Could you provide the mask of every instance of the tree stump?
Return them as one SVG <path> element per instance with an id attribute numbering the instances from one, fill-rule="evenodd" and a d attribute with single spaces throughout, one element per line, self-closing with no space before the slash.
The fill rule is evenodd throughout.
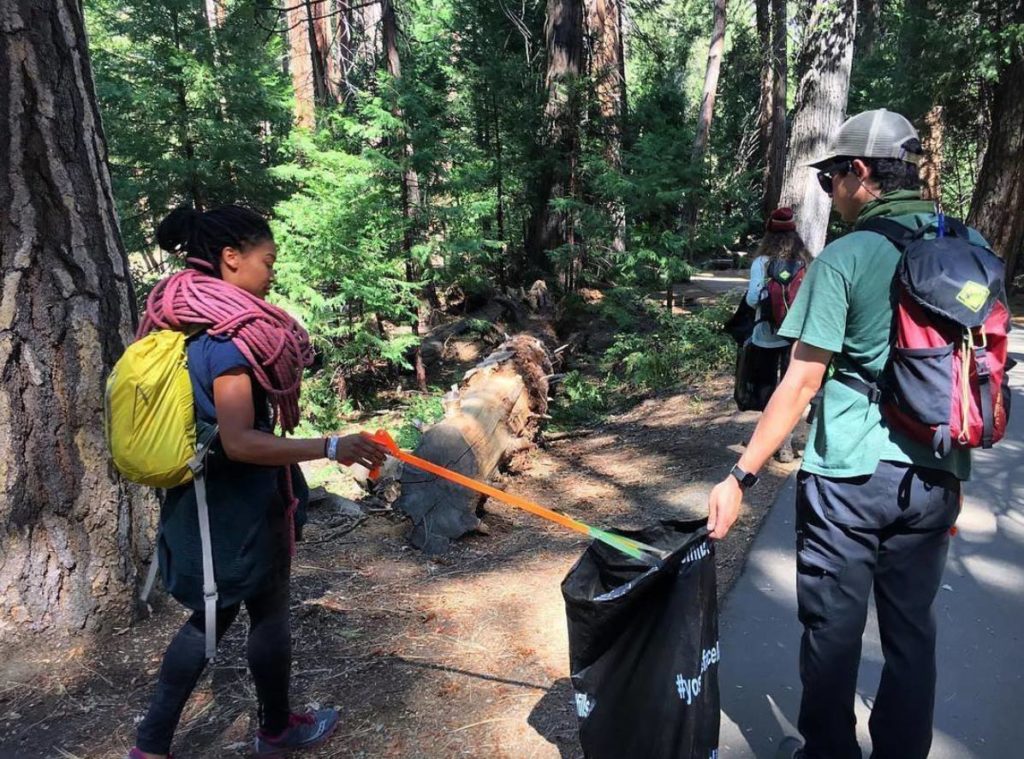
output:
<path id="1" fill-rule="evenodd" d="M 487 481 L 512 454 L 532 444 L 548 409 L 548 378 L 553 373 L 550 352 L 538 338 L 521 333 L 511 338 L 467 373 L 445 419 L 426 432 L 416 450 L 416 455 L 477 480 Z M 470 532 L 485 530 L 478 516 L 484 497 L 472 491 L 407 465 L 401 474 L 401 494 L 393 507 L 411 516 L 413 526 L 409 539 L 412 544 L 428 553 L 441 553 L 448 549 L 452 541 Z"/>

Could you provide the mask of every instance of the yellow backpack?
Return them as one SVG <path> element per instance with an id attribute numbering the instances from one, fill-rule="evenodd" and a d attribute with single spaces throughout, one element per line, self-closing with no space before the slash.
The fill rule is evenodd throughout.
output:
<path id="1" fill-rule="evenodd" d="M 105 396 L 105 429 L 109 451 L 117 469 L 127 480 L 159 488 L 171 488 L 193 481 L 196 493 L 203 566 L 203 590 L 206 619 L 205 642 L 207 659 L 213 659 L 216 648 L 215 624 L 218 593 L 215 579 L 205 481 L 205 457 L 217 433 L 216 426 L 205 425 L 202 440 L 198 440 L 192 387 L 187 363 L 186 334 L 172 330 L 157 330 L 131 344 L 115 365 L 107 380 Z M 143 602 L 147 600 L 156 579 L 159 564 L 154 553 L 140 597 Z"/>
<path id="2" fill-rule="evenodd" d="M 196 455 L 196 428 L 193 393 L 187 365 L 184 333 L 172 330 L 157 330 L 131 344 L 115 365 L 106 382 L 105 405 L 106 436 L 110 453 L 117 470 L 128 480 L 158 488 L 170 488 L 190 482 L 194 478 L 188 462 Z"/>

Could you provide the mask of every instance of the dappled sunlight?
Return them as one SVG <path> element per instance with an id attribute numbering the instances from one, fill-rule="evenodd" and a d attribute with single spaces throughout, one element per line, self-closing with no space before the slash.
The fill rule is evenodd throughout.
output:
<path id="1" fill-rule="evenodd" d="M 996 516 L 990 510 L 978 507 L 969 503 L 964 506 L 957 520 L 957 539 L 972 543 L 986 543 L 994 539 L 998 528 Z"/>
<path id="2" fill-rule="evenodd" d="M 997 590 L 1015 597 L 1019 594 L 1024 586 L 1024 566 L 1018 561 L 1013 561 L 995 558 L 984 553 L 975 553 L 960 557 L 960 563 L 972 579 L 992 590 Z"/>

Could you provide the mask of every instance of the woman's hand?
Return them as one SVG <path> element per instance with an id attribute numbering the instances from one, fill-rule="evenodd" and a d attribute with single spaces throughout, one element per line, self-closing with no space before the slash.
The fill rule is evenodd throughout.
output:
<path id="1" fill-rule="evenodd" d="M 336 462 L 348 466 L 359 464 L 372 471 L 381 465 L 389 453 L 388 449 L 368 436 L 360 433 L 339 437 L 336 456 Z"/>

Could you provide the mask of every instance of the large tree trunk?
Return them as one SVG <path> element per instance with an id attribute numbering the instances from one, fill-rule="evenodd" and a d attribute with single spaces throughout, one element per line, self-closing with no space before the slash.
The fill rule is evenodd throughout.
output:
<path id="1" fill-rule="evenodd" d="M 382 33 L 387 65 L 387 71 L 397 86 L 402 77 L 400 55 L 398 45 L 398 27 L 394 6 L 391 0 L 382 0 Z M 403 175 L 404 212 L 407 218 L 412 218 L 419 207 L 421 201 L 418 175 L 413 166 L 413 146 L 406 134 L 402 139 L 405 164 Z M 404 115 L 400 107 L 396 95 L 394 113 L 397 118 L 404 119 Z"/>
<path id="2" fill-rule="evenodd" d="M 771 67 L 772 73 L 771 118 L 766 153 L 763 206 L 766 216 L 779 205 L 785 168 L 787 133 L 786 112 L 787 108 L 788 50 L 787 46 L 788 38 L 786 0 L 772 0 Z"/>
<path id="3" fill-rule="evenodd" d="M 929 200 L 942 201 L 941 176 L 942 172 L 944 141 L 944 108 L 940 105 L 935 105 L 928 112 L 925 118 L 925 127 L 922 144 L 924 155 L 919 168 L 919 172 L 922 185 L 922 197 Z"/>
<path id="4" fill-rule="evenodd" d="M 704 179 L 703 167 L 714 110 L 725 39 L 726 17 L 726 0 L 714 0 L 713 30 L 710 43 L 700 110 L 698 116 L 697 129 L 692 147 L 691 162 L 696 171 L 697 182 L 703 183 Z M 680 232 L 689 237 L 692 242 L 696 237 L 699 209 L 695 198 L 697 194 L 695 188 L 685 196 L 680 208 Z M 670 276 L 666 276 L 666 290 L 665 307 L 670 314 L 674 306 L 674 279 Z"/>
<path id="5" fill-rule="evenodd" d="M 622 11 L 622 0 L 588 0 L 587 13 L 587 25 L 592 47 L 591 74 L 594 80 L 601 117 L 601 128 L 604 141 L 604 158 L 614 170 L 620 170 L 622 163 L 622 139 L 625 111 L 626 84 L 622 75 L 623 68 Z M 621 203 L 613 203 L 608 209 L 614 232 L 612 246 L 614 253 L 622 253 L 625 249 L 625 210 Z"/>
<path id="6" fill-rule="evenodd" d="M 1008 281 L 1012 281 L 1017 272 L 1020 252 L 1024 242 L 1024 99 L 1020 93 L 1021 83 L 1024 79 L 1024 60 L 1018 52 L 1016 60 L 1003 71 L 994 94 L 990 135 L 981 171 L 976 184 L 968 222 L 982 233 L 996 252 L 1002 256 L 1006 263 Z"/>
<path id="7" fill-rule="evenodd" d="M 312 32 L 311 51 L 313 55 L 313 66 L 315 81 L 315 88 L 319 103 L 323 105 L 332 105 L 340 101 L 340 80 L 336 58 L 334 54 L 332 26 L 337 11 L 328 0 L 315 0 L 307 4 Z"/>
<path id="8" fill-rule="evenodd" d="M 370 70 L 376 70 L 378 61 L 382 54 L 382 2 L 371 2 L 358 6 L 354 11 L 358 19 L 358 33 L 355 38 L 353 62 Z"/>
<path id="9" fill-rule="evenodd" d="M 520 334 L 510 339 L 468 374 L 458 392 L 457 408 L 452 407 L 445 419 L 427 431 L 416 450 L 416 455 L 475 479 L 486 482 L 510 455 L 530 445 L 547 410 L 548 377 L 552 370 L 551 357 L 543 343 L 532 335 Z M 479 519 L 478 509 L 484 499 L 477 493 L 406 465 L 401 474 L 401 494 L 394 507 L 412 517 L 411 543 L 429 553 L 444 552 L 453 540 L 475 530 L 486 531 Z"/>
<path id="10" fill-rule="evenodd" d="M 786 0 L 756 0 L 756 23 L 762 50 L 763 62 L 761 76 L 761 92 L 758 110 L 758 148 L 757 153 L 763 177 L 762 196 L 762 212 L 766 218 L 778 205 L 785 167 L 787 87 L 788 71 L 788 43 Z"/>
<path id="11" fill-rule="evenodd" d="M 312 31 L 310 43 L 314 89 L 318 104 L 333 105 L 341 102 L 353 92 L 349 76 L 352 58 L 351 41 L 351 16 L 349 0 L 312 0 L 306 3 L 308 22 Z"/>
<path id="12" fill-rule="evenodd" d="M 352 14 L 349 0 L 332 0 L 330 16 L 319 19 L 318 39 L 325 39 L 325 62 L 327 83 L 333 102 L 343 102 L 355 93 L 351 80 L 351 73 L 353 54 Z"/>
<path id="13" fill-rule="evenodd" d="M 416 232 L 415 228 L 421 200 L 418 175 L 413 165 L 414 149 L 411 141 L 403 130 L 400 140 L 401 157 L 404 164 L 401 187 L 401 201 L 406 224 L 403 240 L 403 252 L 406 260 L 407 280 L 411 283 L 419 281 L 419 272 L 413 261 L 412 249 Z M 398 45 L 398 24 L 394 6 L 391 0 L 382 0 L 382 36 L 388 72 L 393 81 L 393 86 L 398 87 L 402 79 L 400 55 Z M 416 317 L 411 325 L 414 335 L 422 335 L 425 329 L 430 306 L 420 294 Z M 422 392 L 427 392 L 427 379 L 421 348 L 418 344 L 414 356 L 414 367 L 418 387 Z M 394 96 L 393 114 L 400 121 L 405 119 L 399 103 L 397 90 Z"/>
<path id="14" fill-rule="evenodd" d="M 547 62 L 546 78 L 547 100 L 545 108 L 545 133 L 542 138 L 545 155 L 544 168 L 538 181 L 526 245 L 529 260 L 538 269 L 549 270 L 548 251 L 570 241 L 571 233 L 565 215 L 557 212 L 551 207 L 551 201 L 570 196 L 578 144 L 579 100 L 576 88 L 582 70 L 583 52 L 583 0 L 548 0 L 545 27 Z"/>
<path id="15" fill-rule="evenodd" d="M 770 130 L 772 106 L 772 51 L 771 36 L 772 32 L 771 17 L 771 0 L 755 0 L 755 27 L 757 32 L 761 56 L 760 87 L 758 110 L 758 156 L 766 156 Z"/>
<path id="16" fill-rule="evenodd" d="M 0 269 L 3 285 L 0 307 L 0 458 L 3 481 L 0 493 L 0 635 L 32 630 L 94 630 L 131 621 L 137 567 L 151 537 L 152 502 L 138 490 L 119 481 L 111 468 L 104 439 L 104 379 L 131 337 L 136 316 L 126 257 L 120 238 L 107 164 L 107 150 L 97 108 L 80 4 L 75 0 L 3 0 L 0 11 L 0 167 Z"/>
<path id="17" fill-rule="evenodd" d="M 725 40 L 727 0 L 714 0 L 713 27 L 707 62 L 706 71 L 697 128 L 692 151 L 693 163 L 699 165 L 703 163 L 709 137 L 717 91 Z"/>
<path id="18" fill-rule="evenodd" d="M 840 0 L 836 3 L 816 3 L 808 1 L 810 5 L 808 23 L 798 63 L 800 77 L 790 137 L 786 171 L 780 203 L 794 208 L 799 232 L 810 251 L 816 256 L 824 246 L 831 201 L 818 185 L 815 171 L 805 165 L 823 154 L 843 120 L 847 102 L 857 10 L 856 0 Z"/>
<path id="19" fill-rule="evenodd" d="M 286 14 L 289 49 L 288 69 L 291 76 L 294 94 L 294 120 L 297 127 L 312 130 L 315 126 L 315 111 L 317 99 L 312 50 L 308 2 L 298 2 L 298 0 L 283 0 L 287 9 Z"/>
<path id="20" fill-rule="evenodd" d="M 861 28 L 856 41 L 856 55 L 859 60 L 873 55 L 876 50 L 881 18 L 883 0 L 863 0 L 861 7 Z"/>
<path id="21" fill-rule="evenodd" d="M 222 27 L 226 18 L 225 0 L 204 0 L 204 10 L 205 18 L 209 28 L 212 30 Z"/>

